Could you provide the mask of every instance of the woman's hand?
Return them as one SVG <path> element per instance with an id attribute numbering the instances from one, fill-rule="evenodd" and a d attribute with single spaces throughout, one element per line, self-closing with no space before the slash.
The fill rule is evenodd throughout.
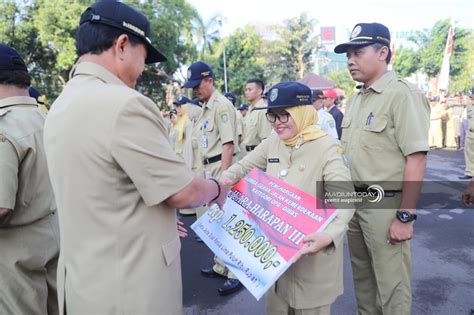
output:
<path id="1" fill-rule="evenodd" d="M 318 233 L 315 233 L 307 235 L 302 239 L 305 244 L 298 252 L 296 256 L 294 257 L 293 261 L 295 262 L 303 256 L 308 255 L 314 255 L 329 246 L 333 241 L 332 237 L 329 234 L 322 232 Z"/>

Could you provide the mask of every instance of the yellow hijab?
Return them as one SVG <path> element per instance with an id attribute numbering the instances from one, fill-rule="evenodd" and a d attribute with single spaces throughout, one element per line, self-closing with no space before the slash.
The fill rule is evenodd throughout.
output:
<path id="1" fill-rule="evenodd" d="M 295 122 L 297 127 L 297 134 L 293 137 L 289 139 L 283 141 L 285 145 L 290 146 L 301 145 L 306 142 L 318 139 L 328 134 L 315 126 L 318 120 L 318 116 L 316 111 L 314 107 L 310 105 L 302 105 L 285 108 L 285 109 L 291 116 Z"/>
<path id="2" fill-rule="evenodd" d="M 176 131 L 177 135 L 177 143 L 182 144 L 184 144 L 184 135 L 187 119 L 188 121 L 188 114 L 184 108 L 182 108 L 182 115 L 180 116 L 177 115 L 177 119 L 175 123 L 173 125 L 173 129 Z"/>

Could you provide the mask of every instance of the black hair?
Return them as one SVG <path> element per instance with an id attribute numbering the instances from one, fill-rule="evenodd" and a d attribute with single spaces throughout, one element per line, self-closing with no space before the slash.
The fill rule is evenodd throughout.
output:
<path id="1" fill-rule="evenodd" d="M 385 58 L 386 64 L 389 64 L 391 59 L 392 53 L 390 48 L 389 47 L 380 43 L 375 43 L 371 45 L 376 51 L 379 51 L 381 48 L 386 47 L 387 47 L 388 51 L 388 53 L 386 59 Z"/>
<path id="2" fill-rule="evenodd" d="M 76 32 L 76 51 L 79 56 L 89 53 L 98 55 L 112 47 L 115 41 L 120 35 L 125 34 L 127 35 L 133 47 L 134 46 L 144 42 L 135 35 L 126 32 L 118 28 L 116 28 L 106 25 L 95 23 L 85 23 L 80 25 Z"/>
<path id="3" fill-rule="evenodd" d="M 255 78 L 254 79 L 250 79 L 246 81 L 246 84 L 253 83 L 254 83 L 258 86 L 259 86 L 262 91 L 263 94 L 264 88 L 264 83 L 261 79 Z"/>
<path id="4" fill-rule="evenodd" d="M 31 77 L 28 72 L 16 70 L 10 71 L 6 70 L 8 71 L 0 71 L 0 84 L 3 85 L 13 85 L 20 88 L 28 88 L 31 84 Z"/>

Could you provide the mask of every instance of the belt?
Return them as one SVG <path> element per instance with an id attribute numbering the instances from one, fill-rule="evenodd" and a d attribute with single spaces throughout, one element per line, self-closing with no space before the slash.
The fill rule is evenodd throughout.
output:
<path id="1" fill-rule="evenodd" d="M 222 154 L 218 154 L 220 155 L 217 155 L 213 157 L 204 159 L 203 162 L 204 165 L 206 165 L 220 161 L 222 158 Z M 233 156 L 237 155 L 234 152 Z"/>
<path id="2" fill-rule="evenodd" d="M 361 193 L 366 192 L 378 192 L 374 189 L 369 189 L 368 187 L 370 186 L 366 185 L 364 186 L 359 186 L 361 187 L 355 186 L 354 185 L 355 192 Z M 401 190 L 385 190 L 384 188 L 384 193 L 385 197 L 393 197 L 396 193 L 400 193 L 403 191 Z"/>
<path id="3" fill-rule="evenodd" d="M 248 145 L 250 146 L 245 146 L 247 152 L 250 152 L 254 150 L 257 146 L 258 145 Z"/>

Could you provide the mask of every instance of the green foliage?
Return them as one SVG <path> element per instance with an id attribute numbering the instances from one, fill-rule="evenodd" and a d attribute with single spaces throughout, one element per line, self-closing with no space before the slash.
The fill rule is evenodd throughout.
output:
<path id="1" fill-rule="evenodd" d="M 262 55 L 262 47 L 263 39 L 252 26 L 248 26 L 243 29 L 238 29 L 223 41 L 214 47 L 216 53 L 207 60 L 213 69 L 216 75 L 216 86 L 219 90 L 224 91 L 223 49 L 225 44 L 227 70 L 228 90 L 238 96 L 240 102 L 246 102 L 242 96 L 245 88 L 245 83 L 248 79 L 255 78 L 264 79 L 263 74 L 263 69 L 265 65 L 265 61 Z"/>
<path id="2" fill-rule="evenodd" d="M 416 32 L 414 36 L 410 39 L 417 44 L 420 48 L 417 53 L 421 61 L 422 70 L 430 77 L 436 77 L 440 72 L 445 49 L 449 26 L 449 19 L 441 20 L 436 22 L 433 28 Z M 474 58 L 474 52 L 472 48 L 473 31 L 461 28 L 455 28 L 455 33 L 453 43 L 453 53 L 450 59 L 450 77 L 451 83 L 450 88 L 450 92 L 463 91 L 467 91 L 472 84 L 471 76 L 474 73 L 472 67 L 472 61 Z"/>
<path id="3" fill-rule="evenodd" d="M 402 47 L 396 48 L 396 53 L 395 60 L 393 66 L 393 70 L 397 73 L 398 77 L 403 78 L 409 77 L 412 74 L 419 70 L 421 61 L 420 55 L 416 53 L 413 49 L 409 49 Z"/>
<path id="4" fill-rule="evenodd" d="M 272 83 L 276 83 L 282 81 L 296 80 L 301 79 L 308 70 L 313 68 L 314 64 L 312 57 L 317 47 L 317 42 L 318 38 L 314 34 L 314 20 L 308 18 L 306 12 L 297 17 L 292 19 L 286 20 L 283 27 L 276 26 L 277 39 L 266 44 L 266 55 L 268 62 L 266 69 L 266 75 Z"/>
<path id="5" fill-rule="evenodd" d="M 335 85 L 337 87 L 343 90 L 344 90 L 345 93 L 344 93 L 347 98 L 353 95 L 355 90 L 355 86 L 356 86 L 355 82 L 350 75 L 350 74 L 347 70 L 345 71 L 337 72 L 333 72 L 329 74 L 329 78 Z"/>

